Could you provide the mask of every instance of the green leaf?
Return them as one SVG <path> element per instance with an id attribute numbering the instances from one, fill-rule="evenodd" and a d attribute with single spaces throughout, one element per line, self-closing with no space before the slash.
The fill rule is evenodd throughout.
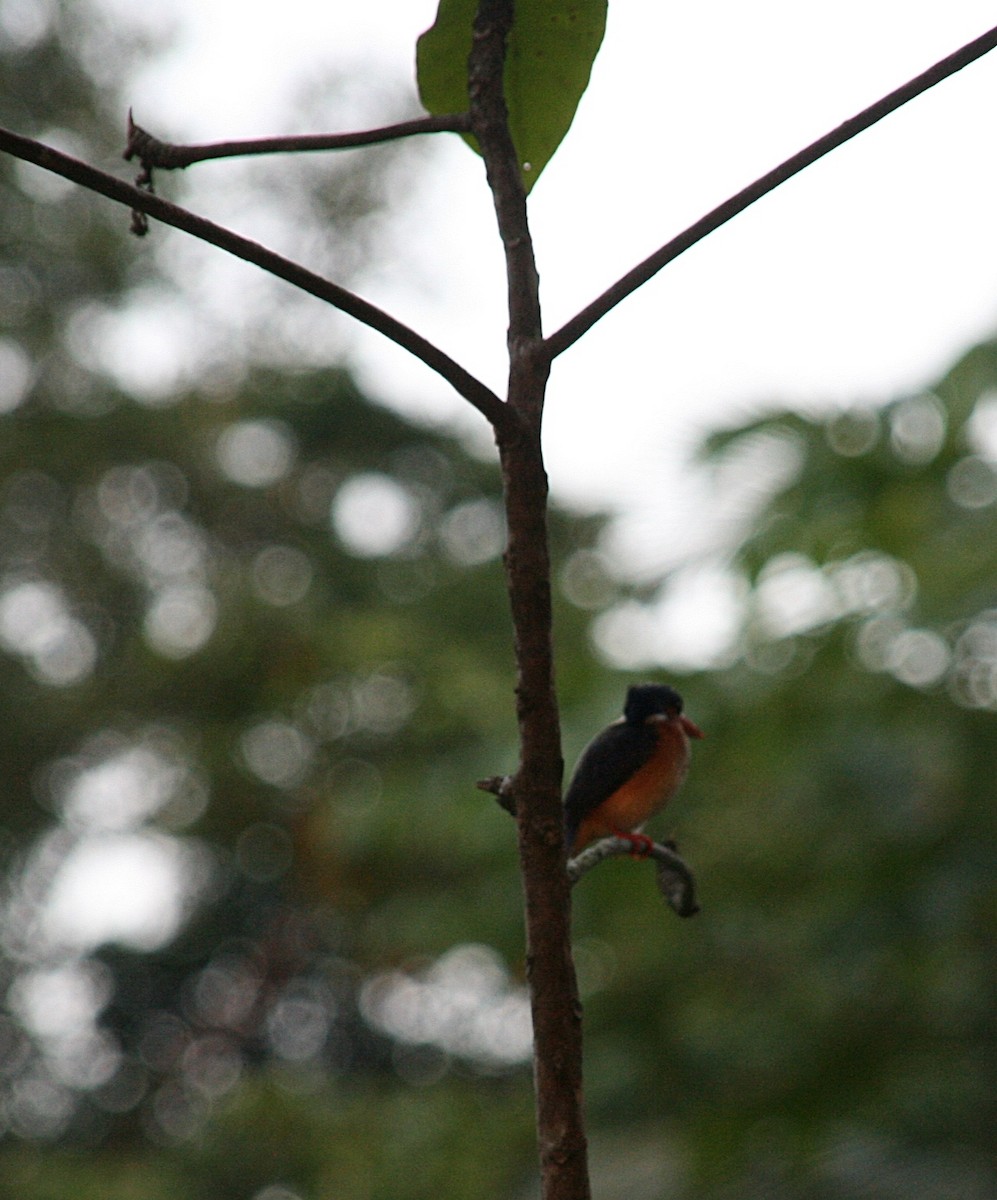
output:
<path id="1" fill-rule="evenodd" d="M 504 81 L 511 133 L 522 166 L 525 189 L 528 193 L 566 134 L 588 81 L 605 29 L 607 0 L 517 0 L 514 24 L 510 34 Z M 417 78 L 422 103 L 434 116 L 466 111 L 468 104 L 468 59 L 477 0 L 440 0 L 435 24 L 419 38 L 417 46 Z M 469 135 L 465 140 L 477 151 L 476 141 Z"/>

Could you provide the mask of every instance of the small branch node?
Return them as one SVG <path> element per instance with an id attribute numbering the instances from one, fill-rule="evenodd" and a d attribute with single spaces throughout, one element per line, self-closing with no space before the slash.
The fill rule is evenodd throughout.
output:
<path id="1" fill-rule="evenodd" d="M 126 162 L 138 159 L 145 171 L 151 172 L 152 168 L 157 167 L 168 170 L 181 169 L 188 165 L 182 148 L 160 140 L 145 130 L 134 121 L 131 108 L 128 114 L 127 139 L 123 156 Z"/>
<path id="2" fill-rule="evenodd" d="M 153 167 L 155 163 L 155 147 L 160 144 L 133 121 L 132 109 L 128 111 L 128 137 L 124 157 L 127 162 L 137 157 L 142 167 L 134 181 L 135 186 L 151 194 L 155 194 Z M 130 233 L 138 237 L 145 237 L 149 231 L 149 222 L 147 214 L 140 210 L 132 208 L 131 213 Z"/>
<path id="3" fill-rule="evenodd" d="M 516 816 L 515 803 L 512 793 L 512 777 L 508 775 L 490 777 L 477 781 L 476 785 L 478 789 L 494 795 L 499 806 L 511 815 Z"/>

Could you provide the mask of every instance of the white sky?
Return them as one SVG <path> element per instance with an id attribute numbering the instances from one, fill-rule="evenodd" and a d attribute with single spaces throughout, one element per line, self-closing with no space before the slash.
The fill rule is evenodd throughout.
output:
<path id="1" fill-rule="evenodd" d="M 997 173 L 990 150 L 997 99 L 996 52 L 838 151 L 697 247 L 623 305 L 554 366 L 547 417 L 546 448 L 553 487 L 576 502 L 617 505 L 628 514 L 626 545 L 645 564 L 668 562 L 686 551 L 706 498 L 681 465 L 703 430 L 739 419 L 769 401 L 824 406 L 882 399 L 929 384 L 962 349 L 997 326 L 997 223 L 993 218 Z M 572 131 L 534 190 L 530 203 L 548 330 L 552 330 L 632 265 L 709 208 L 817 136 L 988 28 L 996 14 L 988 0 L 839 0 L 834 4 L 801 4 L 796 0 L 699 0 L 697 4 L 617 3 L 611 4 L 607 36 Z M 278 13 L 260 0 L 189 0 L 171 53 L 134 86 L 139 120 L 158 131 L 198 140 L 279 132 L 276 113 L 297 87 L 333 68 L 413 92 L 413 41 L 435 16 L 435 0 L 368 0 L 364 5 L 283 0 Z M 496 389 L 503 387 L 504 291 L 498 247 L 479 159 L 448 136 L 433 172 L 427 171 L 363 292 L 438 342 Z M 476 426 L 481 421 L 438 380 L 381 339 L 360 331 L 353 340 L 366 383 L 390 404 Z M 106 0 L 138 16 L 137 0 Z M 223 173 L 225 163 L 195 169 Z"/>

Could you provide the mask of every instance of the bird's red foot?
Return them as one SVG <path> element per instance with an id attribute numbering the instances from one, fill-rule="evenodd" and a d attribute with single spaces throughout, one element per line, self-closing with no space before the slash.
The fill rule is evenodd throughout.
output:
<path id="1" fill-rule="evenodd" d="M 642 833 L 626 831 L 617 831 L 615 835 L 630 843 L 631 848 L 630 853 L 633 858 L 642 859 L 650 856 L 654 843 L 652 838 Z"/>

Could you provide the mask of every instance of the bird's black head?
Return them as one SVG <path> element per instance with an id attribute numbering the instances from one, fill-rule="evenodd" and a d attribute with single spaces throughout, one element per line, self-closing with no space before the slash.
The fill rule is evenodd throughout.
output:
<path id="1" fill-rule="evenodd" d="M 628 689 L 624 710 L 624 717 L 628 724 L 642 725 L 649 717 L 660 714 L 669 714 L 677 716 L 683 711 L 683 700 L 679 693 L 667 685 L 646 684 L 633 686 Z"/>

